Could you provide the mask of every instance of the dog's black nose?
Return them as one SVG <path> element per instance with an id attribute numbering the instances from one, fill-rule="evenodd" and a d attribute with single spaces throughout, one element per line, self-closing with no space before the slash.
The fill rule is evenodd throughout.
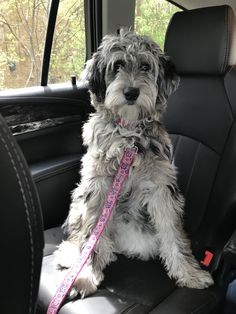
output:
<path id="1" fill-rule="evenodd" d="M 124 97 L 125 95 L 126 100 L 131 101 L 135 101 L 138 97 L 140 93 L 139 88 L 132 87 L 128 87 L 126 88 L 125 88 L 123 92 L 124 92 Z"/>

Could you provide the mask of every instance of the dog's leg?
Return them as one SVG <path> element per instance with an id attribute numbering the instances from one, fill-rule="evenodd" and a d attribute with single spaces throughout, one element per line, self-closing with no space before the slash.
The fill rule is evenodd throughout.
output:
<path id="1" fill-rule="evenodd" d="M 116 260 L 116 256 L 113 252 L 113 242 L 106 235 L 102 235 L 98 242 L 94 251 L 88 261 L 84 266 L 80 274 L 73 284 L 73 287 L 69 295 L 70 298 L 74 298 L 79 292 L 82 298 L 87 296 L 96 292 L 98 287 L 102 281 L 104 277 L 103 273 L 103 269 L 111 262 Z M 60 281 L 64 275 L 65 277 L 66 272 L 62 270 L 70 268 L 79 256 L 78 245 L 69 241 L 65 241 L 61 243 L 58 249 L 55 253 L 57 264 L 61 271 L 61 274 L 59 275 Z"/>
<path id="2" fill-rule="evenodd" d="M 167 186 L 162 186 L 157 189 L 155 193 L 152 194 L 148 204 L 148 210 L 155 224 L 159 240 L 159 255 L 164 263 L 165 267 L 167 270 L 169 277 L 176 279 L 179 286 L 183 286 L 191 288 L 203 289 L 206 288 L 214 283 L 210 273 L 201 269 L 199 264 L 193 256 L 190 245 L 190 241 L 187 237 L 183 229 L 182 216 L 182 210 L 184 202 L 183 197 L 177 192 Z"/>
<path id="3" fill-rule="evenodd" d="M 70 268 L 78 258 L 80 253 L 97 221 L 99 216 L 99 209 L 103 203 L 105 195 L 103 191 L 107 189 L 101 184 L 99 185 L 94 185 L 91 193 L 89 193 L 91 187 L 81 191 L 81 187 L 79 187 L 74 191 L 69 215 L 65 224 L 65 228 L 68 234 L 67 240 L 62 242 L 54 254 L 57 267 L 61 272 L 59 274 L 60 280 L 68 268 Z M 104 232 L 97 244 L 94 252 L 84 267 L 74 284 L 74 287 L 71 291 L 70 297 L 73 298 L 78 292 L 83 297 L 93 293 L 97 290 L 97 287 L 103 279 L 103 268 L 116 258 L 113 252 L 113 243 Z"/>

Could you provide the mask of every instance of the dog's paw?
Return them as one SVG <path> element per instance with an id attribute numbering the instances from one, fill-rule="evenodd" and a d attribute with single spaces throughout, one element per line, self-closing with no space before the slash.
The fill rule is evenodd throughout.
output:
<path id="1" fill-rule="evenodd" d="M 97 291 L 97 287 L 96 283 L 92 280 L 92 278 L 79 275 L 79 276 L 75 281 L 71 289 L 68 293 L 67 297 L 70 301 L 71 300 L 75 298 L 80 294 L 81 298 L 83 298 L 96 292 Z M 60 287 L 60 286 L 67 275 L 67 274 L 69 270 L 65 268 L 60 268 L 62 269 L 57 269 L 57 271 L 55 279 L 55 283 L 57 288 Z"/>
<path id="2" fill-rule="evenodd" d="M 57 250 L 54 252 L 55 262 L 57 266 L 58 269 L 66 269 L 70 268 L 79 256 L 79 251 L 76 245 L 75 245 L 68 241 L 63 241 L 59 246 Z"/>
<path id="3" fill-rule="evenodd" d="M 97 287 L 94 283 L 90 278 L 78 278 L 74 284 L 71 290 L 68 295 L 69 299 L 74 299 L 79 293 L 81 296 L 81 298 L 84 298 L 88 296 L 89 295 L 93 294 L 97 291 Z"/>
<path id="4" fill-rule="evenodd" d="M 213 279 L 210 273 L 206 271 L 199 269 L 195 269 L 190 273 L 188 274 L 186 273 L 183 278 L 179 278 L 177 281 L 178 286 L 183 287 L 193 288 L 198 289 L 203 289 L 208 288 L 208 287 L 213 285 L 214 283 Z"/>
<path id="5" fill-rule="evenodd" d="M 81 295 L 81 299 L 89 295 L 94 294 L 97 290 L 98 285 L 99 285 L 104 278 L 104 276 L 102 272 L 97 273 L 95 274 L 92 269 L 92 266 L 85 265 L 77 279 L 75 281 L 71 290 L 69 294 L 69 298 L 72 299 L 76 297 L 79 293 Z"/>
<path id="6" fill-rule="evenodd" d="M 70 291 L 67 296 L 70 300 L 75 298 L 79 293 L 82 299 L 83 298 L 96 292 L 98 286 L 104 278 L 102 271 L 94 273 L 93 270 L 92 266 L 90 265 L 85 264 L 77 278 L 76 278 Z M 69 270 L 65 265 L 63 262 L 63 268 L 60 262 L 60 267 L 57 266 L 56 274 L 55 279 L 56 286 L 59 287 L 67 275 L 69 271 Z"/>

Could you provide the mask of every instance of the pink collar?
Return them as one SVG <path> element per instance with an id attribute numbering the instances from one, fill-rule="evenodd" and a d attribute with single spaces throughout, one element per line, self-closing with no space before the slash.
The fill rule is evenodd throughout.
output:
<path id="1" fill-rule="evenodd" d="M 118 118 L 115 120 L 115 124 L 119 126 L 128 130 L 133 130 L 138 127 L 142 127 L 142 128 L 148 125 L 148 123 L 149 123 L 156 120 L 149 117 L 144 119 L 135 121 L 126 120 L 122 118 Z"/>
<path id="2" fill-rule="evenodd" d="M 116 120 L 116 124 L 120 126 L 129 130 L 132 130 L 136 128 L 140 123 L 140 121 L 131 121 L 120 118 Z"/>

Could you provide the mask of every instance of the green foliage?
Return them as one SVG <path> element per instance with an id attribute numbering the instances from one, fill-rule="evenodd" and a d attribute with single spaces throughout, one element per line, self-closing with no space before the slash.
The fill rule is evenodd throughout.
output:
<path id="1" fill-rule="evenodd" d="M 159 44 L 163 50 L 164 45 L 165 35 L 168 24 L 173 14 L 179 10 L 177 7 L 168 2 L 164 0 L 136 0 L 136 10 L 135 29 L 138 33 L 146 35 L 150 37 Z"/>
<path id="2" fill-rule="evenodd" d="M 19 1 L 15 0 L 1 0 L 0 23 L 0 32 L 1 30 L 0 45 L 1 65 L 3 66 L 2 85 L 5 88 L 14 88 L 35 85 L 39 84 L 40 80 L 42 57 L 42 52 L 44 44 L 45 32 L 47 23 L 48 9 L 48 0 L 23 0 Z M 15 69 L 11 69 L 11 64 L 15 64 Z"/>
<path id="3" fill-rule="evenodd" d="M 50 0 L 0 0 L 1 4 L 0 19 L 0 89 L 39 85 L 42 65 L 42 54 L 44 45 L 49 9 Z M 85 48 L 84 2 L 84 0 L 61 0 L 56 24 L 49 73 L 49 83 L 67 82 L 72 74 L 79 76 L 84 66 L 86 53 Z M 165 0 L 136 0 L 136 11 L 135 28 L 138 33 L 147 35 L 151 37 L 163 48 L 165 34 L 167 26 L 171 17 L 178 9 Z M 15 70 L 10 66 L 15 64 Z"/>
<path id="4" fill-rule="evenodd" d="M 60 4 L 57 21 L 55 29 L 54 40 L 51 58 L 51 65 L 49 73 L 49 83 L 69 81 L 71 74 L 78 76 L 83 68 L 85 61 L 85 36 L 84 13 L 84 0 L 62 0 Z"/>

